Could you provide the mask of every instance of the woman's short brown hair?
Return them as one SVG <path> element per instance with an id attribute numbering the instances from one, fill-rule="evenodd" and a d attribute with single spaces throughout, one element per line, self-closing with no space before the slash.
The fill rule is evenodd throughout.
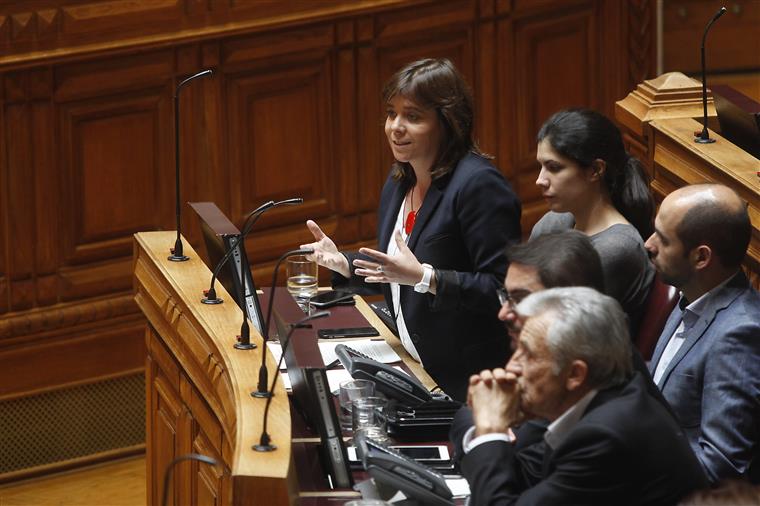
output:
<path id="1" fill-rule="evenodd" d="M 400 95 L 408 98 L 422 107 L 435 110 L 444 132 L 438 154 L 431 171 L 432 178 L 436 179 L 449 173 L 455 168 L 460 159 L 470 151 L 481 154 L 472 136 L 473 124 L 473 101 L 470 88 L 453 64 L 447 59 L 432 59 L 428 58 L 412 62 L 397 72 L 386 84 L 383 91 L 383 100 L 387 103 L 395 96 Z M 393 166 L 393 177 L 398 181 L 415 182 L 414 171 L 408 163 L 396 161 Z"/>

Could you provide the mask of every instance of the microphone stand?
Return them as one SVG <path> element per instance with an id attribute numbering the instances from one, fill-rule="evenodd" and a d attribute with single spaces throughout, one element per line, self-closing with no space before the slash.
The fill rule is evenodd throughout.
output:
<path id="1" fill-rule="evenodd" d="M 707 96 L 706 75 L 705 52 L 705 43 L 707 34 L 713 23 L 726 12 L 726 7 L 721 7 L 712 18 L 707 25 L 703 34 L 701 49 L 702 90 L 703 100 L 703 129 L 700 135 L 695 137 L 695 142 L 700 143 L 714 143 L 716 139 L 710 139 L 707 127 Z"/>
<path id="2" fill-rule="evenodd" d="M 269 304 L 267 310 L 267 316 L 264 330 L 262 356 L 262 360 L 259 372 L 259 380 L 257 386 L 257 390 L 250 395 L 259 398 L 265 398 L 271 395 L 270 391 L 267 389 L 268 377 L 268 373 L 265 362 L 266 354 L 266 343 L 268 342 L 270 325 L 274 301 L 274 295 L 276 288 L 278 271 L 282 261 L 291 256 L 312 254 L 314 249 L 300 249 L 287 252 L 280 257 L 276 263 L 273 274 L 269 297 Z"/>
<path id="3" fill-rule="evenodd" d="M 168 464 L 164 474 L 163 490 L 162 497 L 162 506 L 166 506 L 168 498 L 168 488 L 173 470 L 176 464 L 188 460 L 193 460 L 205 463 L 214 466 L 218 466 L 219 464 L 215 459 L 201 454 L 189 453 L 176 458 Z"/>
<path id="4" fill-rule="evenodd" d="M 212 74 L 212 70 L 208 69 L 197 73 L 181 81 L 176 88 L 174 96 L 175 128 L 175 179 L 176 211 L 177 234 L 174 248 L 170 249 L 171 254 L 167 260 L 178 262 L 186 261 L 190 258 L 183 254 L 183 246 L 181 240 L 181 221 L 180 176 L 180 153 L 179 108 L 179 94 L 183 86 L 192 80 Z"/>
<path id="5" fill-rule="evenodd" d="M 228 260 L 231 256 L 236 248 L 240 247 L 241 256 L 243 252 L 241 243 L 243 243 L 248 234 L 252 229 L 255 223 L 264 212 L 273 207 L 277 207 L 281 205 L 291 205 L 303 203 L 303 198 L 292 198 L 276 202 L 270 200 L 263 204 L 247 215 L 241 233 L 236 237 L 235 242 L 231 244 L 230 248 L 220 260 L 214 269 L 209 289 L 204 292 L 204 298 L 200 301 L 205 304 L 219 304 L 223 302 L 222 298 L 218 298 L 214 287 L 216 279 L 222 267 Z"/>
<path id="6" fill-rule="evenodd" d="M 277 447 L 271 444 L 271 438 L 267 432 L 268 413 L 271 403 L 273 397 L 273 393 L 279 374 L 275 374 L 269 391 L 264 413 L 264 420 L 259 444 L 252 446 L 253 449 L 260 452 L 274 451 Z M 305 317 L 296 323 L 290 325 L 289 331 L 284 340 L 282 347 L 282 353 L 277 365 L 277 371 L 279 371 L 293 333 L 295 329 L 305 327 L 306 322 L 314 319 L 326 317 L 330 315 L 330 311 L 322 311 Z M 266 349 L 262 348 L 262 353 L 265 353 Z"/>

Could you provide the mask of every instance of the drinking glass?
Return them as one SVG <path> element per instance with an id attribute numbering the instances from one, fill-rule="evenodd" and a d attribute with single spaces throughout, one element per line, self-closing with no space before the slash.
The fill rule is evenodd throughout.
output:
<path id="1" fill-rule="evenodd" d="M 387 404 L 387 400 L 380 397 L 366 397 L 353 400 L 352 415 L 352 426 L 355 439 L 362 435 L 380 442 L 387 442 L 389 439 L 387 435 L 387 418 L 386 414 Z"/>
<path id="2" fill-rule="evenodd" d="M 361 398 L 374 396 L 375 390 L 375 382 L 363 379 L 352 379 L 341 382 L 339 388 L 340 419 L 341 425 L 347 428 L 351 428 L 352 424 L 352 408 L 354 400 Z"/>
<path id="3" fill-rule="evenodd" d="M 318 267 L 316 262 L 308 259 L 303 255 L 297 255 L 287 259 L 286 267 L 287 275 L 287 288 L 289 292 L 294 298 L 304 312 L 310 315 L 309 306 L 309 302 L 312 297 L 317 294 L 318 289 L 317 272 Z"/>

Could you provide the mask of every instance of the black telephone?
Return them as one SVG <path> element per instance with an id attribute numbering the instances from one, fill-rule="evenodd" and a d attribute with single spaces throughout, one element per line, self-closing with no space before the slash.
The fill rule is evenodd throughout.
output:
<path id="1" fill-rule="evenodd" d="M 369 438 L 359 437 L 356 442 L 357 448 L 365 469 L 376 482 L 391 487 L 404 493 L 407 497 L 415 499 L 426 505 L 445 506 L 450 506 L 454 504 L 451 491 L 447 485 L 443 476 L 429 467 L 403 455 L 395 450 Z"/>
<path id="2" fill-rule="evenodd" d="M 356 379 L 367 379 L 373 381 L 378 389 L 387 396 L 408 405 L 414 406 L 433 399 L 432 394 L 416 379 L 388 365 L 379 362 L 343 344 L 335 346 L 335 352 L 343 367 Z"/>

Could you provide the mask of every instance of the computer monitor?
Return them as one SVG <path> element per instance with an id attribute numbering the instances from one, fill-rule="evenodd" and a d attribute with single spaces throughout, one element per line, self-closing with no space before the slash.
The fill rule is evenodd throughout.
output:
<path id="1" fill-rule="evenodd" d="M 249 319 L 262 337 L 264 333 L 264 320 L 261 308 L 244 245 L 240 243 L 218 274 L 218 280 L 241 308 L 245 311 Z M 210 202 L 198 202 L 189 204 L 199 216 L 203 238 L 209 260 L 209 269 L 214 270 L 222 258 L 231 247 L 236 244 L 240 232 L 215 204 Z M 245 294 L 241 300 L 241 293 Z"/>
<path id="2" fill-rule="evenodd" d="M 715 101 L 715 105 L 722 136 L 756 158 L 760 159 L 760 104 L 727 85 L 716 85 L 711 87 Z"/>

